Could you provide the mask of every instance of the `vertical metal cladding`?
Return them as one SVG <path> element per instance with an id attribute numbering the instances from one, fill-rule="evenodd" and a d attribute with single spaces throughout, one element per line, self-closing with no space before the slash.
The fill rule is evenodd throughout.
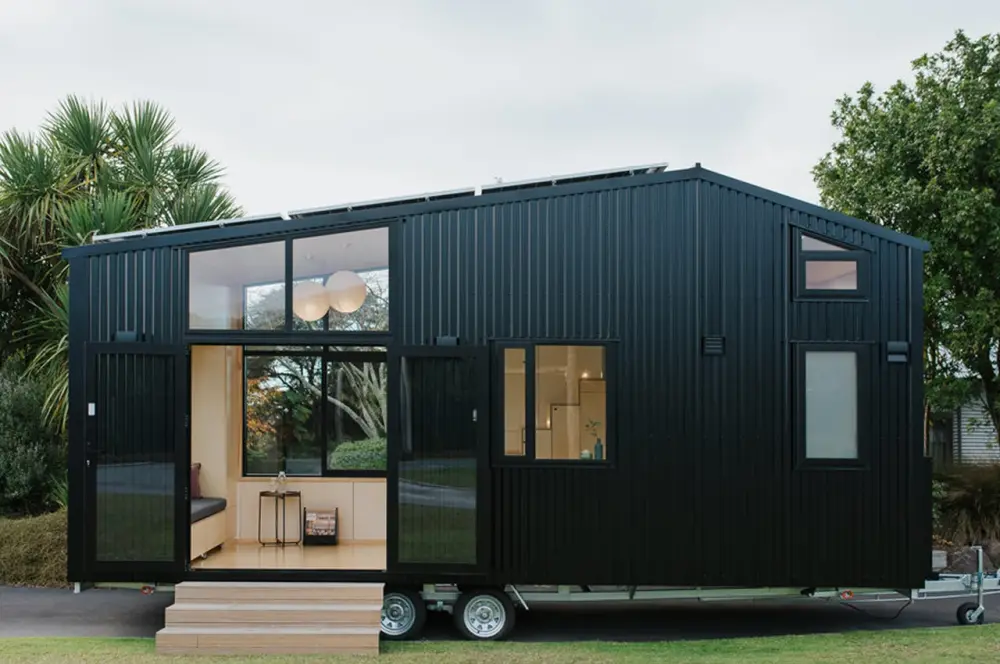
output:
<path id="1" fill-rule="evenodd" d="M 88 260 L 90 295 L 90 312 L 87 342 L 106 342 L 115 340 L 115 334 L 122 331 L 136 332 L 143 341 L 162 344 L 180 343 L 182 339 L 185 295 L 181 290 L 183 285 L 183 251 L 176 247 L 158 247 L 91 256 Z"/>
<path id="2" fill-rule="evenodd" d="M 503 580 L 529 582 L 616 582 L 733 585 L 916 583 L 923 572 L 911 548 L 921 546 L 918 529 L 907 526 L 907 496 L 920 493 L 908 446 L 910 373 L 907 365 L 889 365 L 885 359 L 885 341 L 910 339 L 908 248 L 755 195 L 706 180 L 687 180 L 514 202 L 408 217 L 403 226 L 402 294 L 404 343 L 428 344 L 437 336 L 458 335 L 465 344 L 488 344 L 492 339 L 616 340 L 618 369 L 612 389 L 618 410 L 616 466 L 612 469 L 495 467 L 493 504 L 494 570 Z M 874 363 L 867 377 L 875 402 L 868 428 L 873 446 L 869 467 L 856 470 L 803 470 L 796 467 L 795 409 L 799 396 L 790 392 L 796 342 L 843 341 L 871 344 Z M 792 227 L 805 228 L 870 250 L 872 295 L 864 302 L 795 302 L 792 297 Z M 704 336 L 723 337 L 722 355 L 702 355 Z"/>
<path id="3" fill-rule="evenodd" d="M 462 345 L 488 345 L 492 340 L 610 341 L 616 356 L 607 399 L 616 406 L 617 425 L 608 437 L 615 448 L 614 467 L 493 467 L 492 472 L 492 558 L 488 564 L 498 582 L 613 583 L 758 586 L 867 585 L 906 587 L 922 583 L 929 543 L 929 477 L 920 440 L 920 251 L 835 221 L 838 217 L 696 170 L 687 179 L 616 181 L 605 188 L 532 190 L 519 200 L 508 193 L 477 205 L 410 207 L 403 211 L 393 255 L 393 346 L 430 345 L 440 336 L 458 336 Z M 116 331 L 136 332 L 144 342 L 182 344 L 185 297 L 183 251 L 176 246 L 126 247 L 122 251 L 73 259 L 72 303 L 71 364 L 85 342 L 113 341 Z M 870 346 L 872 362 L 865 379 L 872 406 L 863 427 L 871 442 L 867 467 L 847 470 L 801 469 L 796 465 L 798 395 L 792 390 L 796 343 L 849 342 Z M 871 252 L 871 292 L 865 301 L 800 301 L 793 299 L 792 230 L 802 228 L 861 247 Z M 886 342 L 911 341 L 910 364 L 887 363 Z M 702 353 L 705 336 L 722 339 L 722 354 Z M 82 414 L 71 414 L 71 431 L 80 431 Z M 83 387 L 73 380 L 77 405 Z"/>

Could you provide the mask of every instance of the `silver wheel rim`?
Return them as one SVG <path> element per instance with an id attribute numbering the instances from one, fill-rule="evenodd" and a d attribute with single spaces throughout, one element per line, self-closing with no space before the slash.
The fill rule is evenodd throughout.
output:
<path id="1" fill-rule="evenodd" d="M 416 618 L 416 608 L 412 600 L 407 596 L 396 593 L 392 593 L 384 597 L 381 618 L 381 628 L 384 633 L 391 636 L 402 636 L 413 628 Z"/>
<path id="2" fill-rule="evenodd" d="M 976 609 L 968 609 L 965 614 L 966 622 L 971 624 L 975 622 L 975 618 L 974 616 Z"/>
<path id="3" fill-rule="evenodd" d="M 506 623 L 506 609 L 501 601 L 490 595 L 479 595 L 472 598 L 465 607 L 463 614 L 464 623 L 469 632 L 477 638 L 489 638 L 494 637 L 502 631 Z"/>

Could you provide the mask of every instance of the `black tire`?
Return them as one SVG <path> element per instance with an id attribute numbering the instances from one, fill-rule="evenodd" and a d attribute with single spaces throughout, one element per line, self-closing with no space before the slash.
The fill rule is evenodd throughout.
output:
<path id="1" fill-rule="evenodd" d="M 387 589 L 384 593 L 381 620 L 381 638 L 392 641 L 414 640 L 420 637 L 425 626 L 427 615 L 427 608 L 425 603 L 418 592 L 407 589 Z"/>
<path id="2" fill-rule="evenodd" d="M 462 593 L 454 606 L 453 617 L 457 628 L 464 638 L 471 640 L 485 641 L 502 640 L 511 632 L 515 623 L 515 608 L 507 593 L 493 589 L 478 589 Z"/>
<path id="3" fill-rule="evenodd" d="M 972 616 L 979 606 L 976 602 L 967 602 L 959 606 L 956 614 L 959 625 L 985 624 L 985 610 L 980 614 L 977 619 L 973 620 Z"/>

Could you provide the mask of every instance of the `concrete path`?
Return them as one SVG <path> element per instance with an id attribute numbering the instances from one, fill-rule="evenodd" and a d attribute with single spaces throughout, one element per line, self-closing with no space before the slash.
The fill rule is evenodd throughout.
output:
<path id="1" fill-rule="evenodd" d="M 145 596 L 137 590 L 93 589 L 75 595 L 71 590 L 10 588 L 0 586 L 0 637 L 37 636 L 113 636 L 152 637 L 163 625 L 165 608 L 173 603 L 173 594 L 163 592 Z"/>
<path id="2" fill-rule="evenodd" d="M 928 627 L 956 626 L 955 611 L 961 600 L 915 602 L 894 620 L 888 620 L 901 604 L 861 605 L 870 615 L 820 601 L 719 603 L 698 603 L 678 602 L 653 605 L 619 604 L 600 607 L 589 605 L 552 606 L 519 613 L 512 640 L 523 641 L 651 641 L 719 638 Z M 151 637 L 163 626 L 164 609 L 173 602 L 173 594 L 164 591 L 145 596 L 136 590 L 91 589 L 77 595 L 65 590 L 0 588 L 0 638 L 23 636 L 118 636 Z M 430 614 L 425 638 L 434 640 L 453 639 L 457 636 L 449 614 Z M 1000 595 L 987 598 L 987 623 L 1000 623 Z"/>

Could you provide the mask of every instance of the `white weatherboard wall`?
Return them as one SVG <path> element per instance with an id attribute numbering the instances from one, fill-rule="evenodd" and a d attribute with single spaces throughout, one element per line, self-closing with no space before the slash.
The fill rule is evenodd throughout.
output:
<path id="1" fill-rule="evenodd" d="M 1000 462 L 1000 447 L 997 440 L 997 434 L 983 405 L 978 399 L 973 399 L 958 410 L 954 419 L 953 442 L 956 460 L 965 463 L 981 463 Z"/>

